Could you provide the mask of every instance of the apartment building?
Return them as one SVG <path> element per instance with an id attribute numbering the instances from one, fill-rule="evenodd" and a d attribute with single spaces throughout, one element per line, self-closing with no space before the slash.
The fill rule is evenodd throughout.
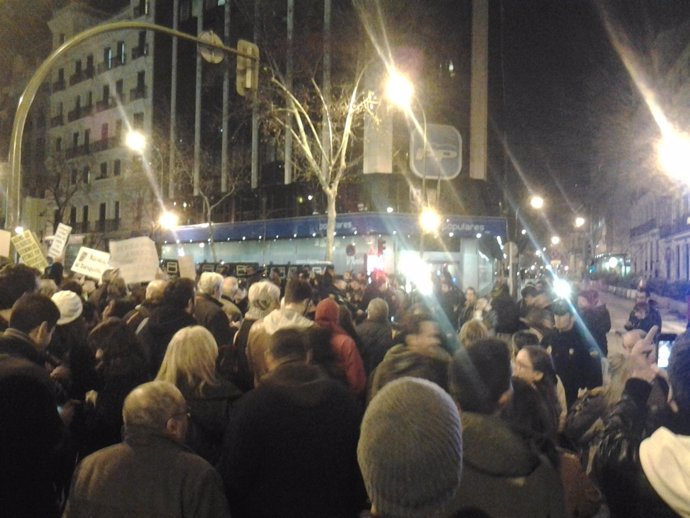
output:
<path id="1" fill-rule="evenodd" d="M 53 184 L 60 179 L 61 187 L 46 189 L 46 199 L 53 212 L 64 206 L 62 221 L 72 226 L 74 234 L 93 235 L 94 241 L 150 232 L 157 215 L 154 193 L 156 180 L 155 175 L 146 175 L 156 154 L 146 147 L 143 152 L 133 151 L 126 146 L 127 133 L 135 129 L 146 135 L 151 133 L 153 110 L 153 36 L 145 31 L 124 30 L 104 33 L 82 43 L 79 47 L 69 51 L 52 72 L 47 141 L 48 177 Z M 127 20 L 152 21 L 154 16 L 147 1 L 134 0 L 115 14 L 100 11 L 85 4 L 73 2 L 56 11 L 48 24 L 52 34 L 52 47 L 56 49 L 74 35 L 99 24 Z"/>

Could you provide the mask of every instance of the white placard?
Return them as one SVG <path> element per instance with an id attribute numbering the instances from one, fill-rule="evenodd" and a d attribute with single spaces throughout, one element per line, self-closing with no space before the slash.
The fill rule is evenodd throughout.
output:
<path id="1" fill-rule="evenodd" d="M 191 256 L 184 256 L 178 257 L 179 270 L 179 274 L 181 278 L 188 278 L 196 281 L 196 271 L 193 257 Z"/>
<path id="2" fill-rule="evenodd" d="M 9 257 L 10 255 L 11 232 L 4 230 L 0 230 L 0 256 Z"/>
<path id="3" fill-rule="evenodd" d="M 138 237 L 120 241 L 111 241 L 109 246 L 111 255 L 111 262 L 113 266 L 119 269 L 119 275 L 129 284 L 134 283 L 147 282 L 156 279 L 156 275 L 159 269 L 159 259 L 155 244 L 149 237 Z"/>
<path id="4" fill-rule="evenodd" d="M 82 246 L 79 251 L 75 260 L 71 268 L 72 272 L 79 273 L 88 277 L 100 280 L 104 271 L 111 268 L 109 262 L 110 258 L 110 254 L 106 252 L 88 248 Z"/>
<path id="5" fill-rule="evenodd" d="M 53 258 L 58 258 L 62 256 L 63 252 L 72 229 L 73 228 L 60 222 L 56 231 L 50 248 L 47 255 Z"/>
<path id="6" fill-rule="evenodd" d="M 42 273 L 48 267 L 48 263 L 42 251 L 37 239 L 30 230 L 25 230 L 22 234 L 12 237 L 11 241 L 22 260 L 26 265 L 37 269 Z"/>

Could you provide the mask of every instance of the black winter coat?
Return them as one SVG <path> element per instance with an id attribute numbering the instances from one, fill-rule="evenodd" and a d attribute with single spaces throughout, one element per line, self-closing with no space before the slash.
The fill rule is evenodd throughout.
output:
<path id="1" fill-rule="evenodd" d="M 362 346 L 360 351 L 367 376 L 381 363 L 386 353 L 393 345 L 392 331 L 391 327 L 388 323 L 376 322 L 368 319 L 357 326 L 356 330 L 361 342 Z"/>

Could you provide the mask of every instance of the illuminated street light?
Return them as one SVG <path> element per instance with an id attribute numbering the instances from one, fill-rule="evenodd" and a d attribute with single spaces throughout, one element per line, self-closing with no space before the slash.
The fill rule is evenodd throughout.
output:
<path id="1" fill-rule="evenodd" d="M 551 239 L 551 244 L 555 246 L 556 245 L 558 245 L 561 241 L 560 237 L 558 236 L 552 236 Z"/>
<path id="2" fill-rule="evenodd" d="M 433 233 L 437 232 L 440 226 L 441 222 L 441 218 L 437 211 L 430 207 L 426 207 L 420 215 L 419 219 L 419 223 L 421 228 L 423 232 L 429 233 Z"/>
<path id="3" fill-rule="evenodd" d="M 580 228 L 585 224 L 585 219 L 582 217 L 579 216 L 575 218 L 575 227 Z"/>
<path id="4" fill-rule="evenodd" d="M 658 143 L 657 148 L 659 163 L 668 175 L 676 179 L 687 183 L 690 182 L 690 135 L 680 132 L 668 131 Z"/>
<path id="5" fill-rule="evenodd" d="M 138 153 L 142 153 L 146 148 L 147 143 L 145 135 L 139 131 L 133 130 L 128 132 L 125 139 L 125 143 L 128 148 Z"/>
<path id="6" fill-rule="evenodd" d="M 526 229 L 522 229 L 521 231 L 521 235 L 525 235 L 527 234 L 527 230 Z"/>
<path id="7" fill-rule="evenodd" d="M 545 201 L 541 196 L 536 195 L 531 197 L 530 202 L 531 207 L 535 209 L 542 209 L 544 205 Z"/>
<path id="8" fill-rule="evenodd" d="M 25 231 L 24 230 L 23 226 L 16 226 L 14 230 L 17 235 L 21 234 Z"/>
<path id="9" fill-rule="evenodd" d="M 162 229 L 172 229 L 176 227 L 178 223 L 178 216 L 175 212 L 166 211 L 161 214 L 159 219 L 159 223 Z"/>
<path id="10" fill-rule="evenodd" d="M 386 97 L 389 101 L 397 106 L 406 110 L 409 110 L 414 93 L 414 86 L 408 78 L 396 71 L 392 71 L 387 80 L 385 90 Z"/>

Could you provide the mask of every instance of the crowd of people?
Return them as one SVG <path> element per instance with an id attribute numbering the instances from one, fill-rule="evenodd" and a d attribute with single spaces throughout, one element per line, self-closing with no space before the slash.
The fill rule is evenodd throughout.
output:
<path id="1" fill-rule="evenodd" d="M 428 517 L 605 517 L 690 516 L 690 409 L 690 334 L 678 337 L 666 371 L 655 366 L 655 338 L 661 327 L 659 312 L 646 298 L 635 303 L 621 347 L 609 348 L 610 315 L 595 289 L 581 289 L 572 300 L 555 297 L 546 280 L 527 285 L 516 302 L 501 281 L 484 297 L 471 287 L 462 291 L 447 272 L 439 275 L 433 296 L 415 297 L 382 273 L 337 275 L 330 267 L 319 277 L 305 270 L 285 279 L 276 270 L 244 280 L 205 271 L 195 279 L 154 280 L 146 286 L 128 286 L 116 271 L 107 271 L 93 290 L 81 279 L 43 274 L 24 265 L 7 264 L 0 271 L 0 510 L 7 517 L 111 517 L 134 516 L 267 518 Z"/>

